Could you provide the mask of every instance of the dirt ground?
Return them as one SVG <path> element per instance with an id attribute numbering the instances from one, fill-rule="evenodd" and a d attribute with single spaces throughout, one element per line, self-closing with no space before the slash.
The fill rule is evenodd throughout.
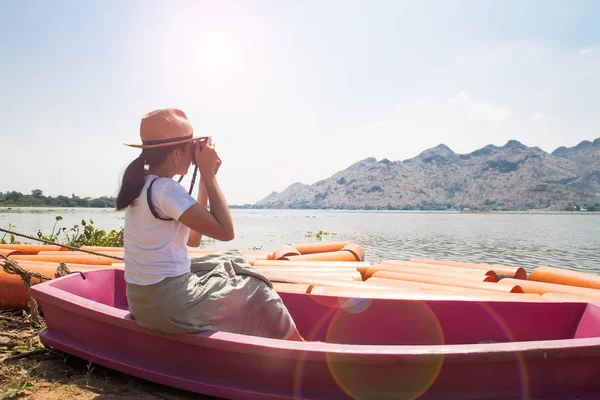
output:
<path id="1" fill-rule="evenodd" d="M 80 400 L 97 399 L 101 400 L 118 399 L 167 399 L 171 400 L 190 399 L 216 400 L 218 399 L 172 388 L 146 381 L 111 370 L 64 353 L 46 349 L 39 341 L 39 333 L 45 326 L 36 325 L 29 314 L 23 311 L 0 311 L 0 364 L 0 399 L 43 399 Z M 30 352 L 41 349 L 42 353 L 12 361 L 5 358 Z"/>

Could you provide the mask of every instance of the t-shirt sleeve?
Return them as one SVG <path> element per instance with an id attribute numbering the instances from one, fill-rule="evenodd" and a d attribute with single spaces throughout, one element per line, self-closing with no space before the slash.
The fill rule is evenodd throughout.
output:
<path id="1" fill-rule="evenodd" d="M 167 216 L 176 220 L 190 207 L 196 203 L 196 200 L 178 183 L 171 180 L 167 180 L 158 197 L 157 204 L 161 212 Z"/>

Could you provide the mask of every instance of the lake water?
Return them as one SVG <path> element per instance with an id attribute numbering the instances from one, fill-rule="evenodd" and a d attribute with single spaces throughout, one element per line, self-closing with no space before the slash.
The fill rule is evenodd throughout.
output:
<path id="1" fill-rule="evenodd" d="M 237 234 L 233 241 L 208 243 L 207 247 L 218 249 L 235 248 L 245 250 L 262 246 L 262 250 L 274 251 L 284 244 L 317 241 L 313 234 L 321 230 L 331 234 L 322 236 L 324 241 L 350 240 L 362 246 L 366 253 L 366 261 L 375 262 L 386 259 L 428 258 L 524 266 L 529 272 L 535 266 L 546 265 L 588 272 L 600 273 L 600 215 L 491 214 L 470 214 L 454 212 L 340 211 L 312 210 L 231 210 Z M 0 209 L 0 228 L 7 228 L 11 222 L 17 231 L 35 236 L 38 229 L 47 234 L 51 233 L 57 214 L 64 218 L 58 225 L 69 228 L 85 219 L 92 219 L 98 229 L 119 229 L 124 225 L 123 213 L 108 209 L 69 208 L 43 209 Z"/>

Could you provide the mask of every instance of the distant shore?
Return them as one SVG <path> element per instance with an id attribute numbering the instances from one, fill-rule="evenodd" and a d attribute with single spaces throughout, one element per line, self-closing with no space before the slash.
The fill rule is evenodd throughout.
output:
<path id="1" fill-rule="evenodd" d="M 560 215 L 600 215 L 600 211 L 554 211 L 540 210 L 502 211 L 476 210 L 464 210 L 459 213 L 470 214 L 537 214 Z"/>
<path id="2" fill-rule="evenodd" d="M 324 208 L 306 209 L 282 208 L 261 208 L 231 207 L 232 210 L 254 210 L 261 211 L 272 210 L 283 211 L 287 210 L 294 211 L 315 211 L 338 212 L 350 212 L 357 213 L 366 212 L 375 213 L 382 212 L 431 213 L 477 214 L 519 214 L 542 215 L 600 215 L 600 211 L 573 211 L 551 210 L 505 210 L 501 211 L 495 210 L 459 210 L 455 209 L 443 210 L 427 210 L 413 209 L 399 210 L 377 209 L 328 209 Z M 58 206 L 0 206 L 0 213 L 43 213 L 62 210 L 93 210 L 97 212 L 116 211 L 111 207 L 80 207 Z"/>

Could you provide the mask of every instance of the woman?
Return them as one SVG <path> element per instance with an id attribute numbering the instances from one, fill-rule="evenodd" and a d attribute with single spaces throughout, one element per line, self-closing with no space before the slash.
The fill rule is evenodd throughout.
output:
<path id="1" fill-rule="evenodd" d="M 249 265 L 241 252 L 235 250 L 188 258 L 187 246 L 199 246 L 203 234 L 223 242 L 234 239 L 234 229 L 230 213 L 216 177 L 221 163 L 211 138 L 194 137 L 192 127 L 185 114 L 176 108 L 151 111 L 142 118 L 140 129 L 141 144 L 126 144 L 144 150 L 126 169 L 117 199 L 117 210 L 125 209 L 124 246 L 125 276 L 129 309 L 138 324 L 161 333 L 180 333 L 218 330 L 267 337 L 294 340 L 302 340 L 288 311 L 268 280 L 260 272 Z M 201 176 L 197 199 L 193 198 L 181 185 L 172 179 L 174 175 L 185 175 L 194 159 Z"/>

